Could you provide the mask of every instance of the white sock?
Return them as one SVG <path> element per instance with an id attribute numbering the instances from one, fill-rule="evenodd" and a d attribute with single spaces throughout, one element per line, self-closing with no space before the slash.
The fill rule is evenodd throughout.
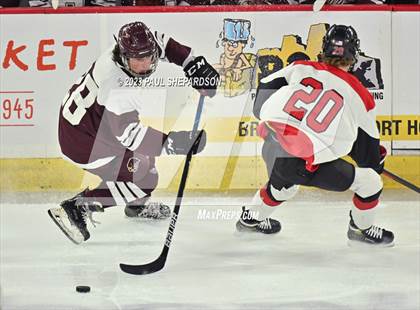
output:
<path id="1" fill-rule="evenodd" d="M 357 208 L 354 204 L 351 208 L 351 209 L 353 220 L 355 224 L 358 228 L 363 230 L 367 229 L 373 225 L 376 211 L 375 208 L 373 208 L 365 210 L 361 210 Z"/>
<path id="2" fill-rule="evenodd" d="M 249 209 L 252 213 L 254 218 L 255 218 L 260 221 L 262 221 L 269 217 L 275 210 L 277 206 L 281 204 L 281 202 L 275 202 L 266 196 L 266 202 L 264 202 L 263 198 L 260 196 L 262 195 L 261 191 L 266 191 L 266 189 L 261 189 L 256 192 L 256 193 L 253 198 L 251 205 Z M 265 203 L 267 202 L 270 204 Z"/>

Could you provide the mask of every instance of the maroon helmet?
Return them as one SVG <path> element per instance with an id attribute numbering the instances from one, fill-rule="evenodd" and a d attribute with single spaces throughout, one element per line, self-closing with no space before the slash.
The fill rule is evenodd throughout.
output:
<path id="1" fill-rule="evenodd" d="M 135 76 L 142 77 L 146 77 L 152 74 L 156 70 L 159 54 L 158 46 L 152 33 L 144 23 L 140 22 L 134 22 L 122 26 L 118 35 L 118 44 L 123 62 L 126 69 Z M 152 56 L 152 63 L 150 68 L 147 72 L 139 73 L 134 72 L 128 67 L 128 58 L 142 58 Z"/>

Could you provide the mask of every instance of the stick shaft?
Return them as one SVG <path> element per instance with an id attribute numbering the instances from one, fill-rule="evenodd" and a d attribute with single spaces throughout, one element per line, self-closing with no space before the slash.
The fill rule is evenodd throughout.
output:
<path id="1" fill-rule="evenodd" d="M 385 175 L 391 179 L 401 184 L 414 191 L 418 193 L 420 193 L 420 188 L 406 180 L 385 169 L 384 168 L 383 174 Z"/>
<path id="2" fill-rule="evenodd" d="M 185 188 L 189 170 L 191 159 L 194 151 L 190 150 L 187 155 L 184 165 L 180 183 L 177 196 L 175 205 L 170 222 L 167 234 L 163 248 L 162 252 L 157 259 L 147 264 L 139 265 L 134 265 L 120 264 L 121 270 L 127 273 L 139 275 L 148 274 L 161 270 L 165 265 L 170 246 L 174 232 Z M 204 96 L 200 94 L 200 97 L 195 116 L 194 121 L 193 128 L 191 134 L 194 137 L 199 125 L 204 103 Z"/>

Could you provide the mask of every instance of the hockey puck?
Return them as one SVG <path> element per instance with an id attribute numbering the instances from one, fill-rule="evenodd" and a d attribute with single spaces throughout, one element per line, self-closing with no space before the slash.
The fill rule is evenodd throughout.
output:
<path id="1" fill-rule="evenodd" d="M 87 293 L 91 291 L 89 290 L 91 290 L 89 286 L 76 286 L 76 291 L 80 293 Z"/>

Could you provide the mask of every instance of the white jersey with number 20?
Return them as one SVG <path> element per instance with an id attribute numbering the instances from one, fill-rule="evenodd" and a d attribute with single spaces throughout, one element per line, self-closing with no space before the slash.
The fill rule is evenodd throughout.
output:
<path id="1" fill-rule="evenodd" d="M 289 154 L 305 159 L 309 164 L 318 164 L 334 160 L 346 155 L 351 151 L 353 144 L 356 139 L 359 128 L 365 131 L 369 136 L 378 139 L 379 135 L 375 121 L 375 104 L 371 95 L 361 83 L 352 75 L 340 69 L 323 63 L 308 61 L 298 61 L 262 79 L 260 83 L 269 83 L 276 79 L 283 79 L 288 83 L 276 91 L 265 101 L 261 108 L 260 115 L 260 120 L 264 122 L 274 131 L 279 142 Z"/>

